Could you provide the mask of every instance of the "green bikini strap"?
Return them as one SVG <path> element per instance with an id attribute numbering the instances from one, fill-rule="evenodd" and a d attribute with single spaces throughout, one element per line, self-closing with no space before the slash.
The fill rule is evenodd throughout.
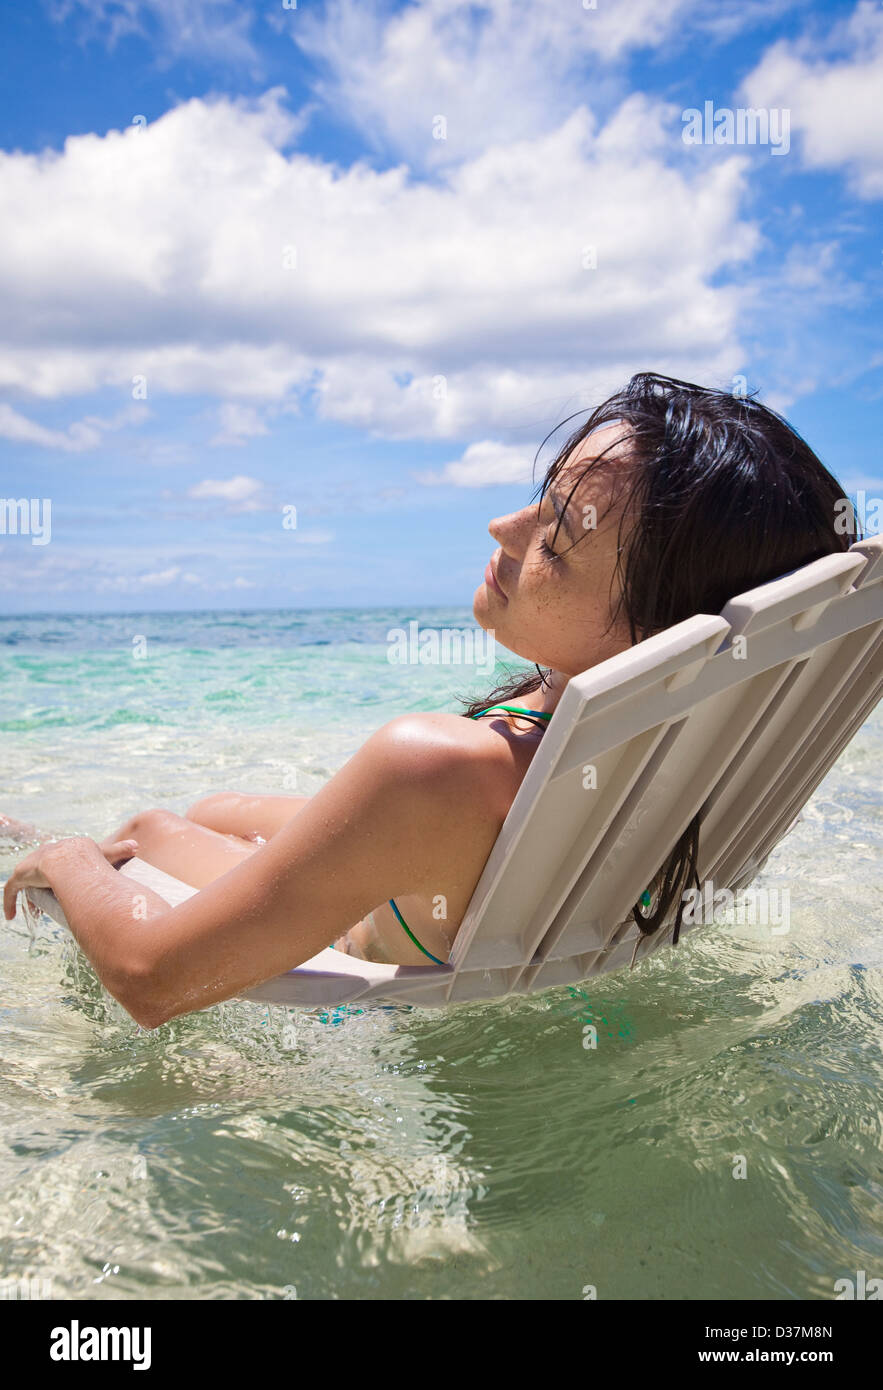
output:
<path id="1" fill-rule="evenodd" d="M 483 710 L 469 717 L 476 718 L 480 717 L 484 714 L 497 710 L 503 710 L 515 714 L 527 715 L 531 717 L 546 720 L 551 720 L 553 714 L 529 709 L 501 704 L 490 706 Z"/>
<path id="2" fill-rule="evenodd" d="M 389 903 L 393 910 L 400 924 L 403 928 L 408 936 L 421 952 L 428 956 L 432 961 L 440 965 L 447 964 L 437 958 L 422 945 L 407 925 L 394 900 L 389 898 Z"/>

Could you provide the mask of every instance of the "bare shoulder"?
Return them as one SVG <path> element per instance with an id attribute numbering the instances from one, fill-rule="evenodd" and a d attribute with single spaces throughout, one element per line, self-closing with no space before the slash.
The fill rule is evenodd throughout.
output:
<path id="1" fill-rule="evenodd" d="M 463 794 L 473 794 L 490 810 L 507 809 L 523 776 L 531 755 L 524 741 L 503 737 L 485 721 L 473 721 L 451 712 L 411 713 L 395 718 L 376 731 L 364 746 L 362 752 L 383 762 L 388 775 L 406 777 L 415 788 L 425 784 L 436 793 L 453 790 Z"/>

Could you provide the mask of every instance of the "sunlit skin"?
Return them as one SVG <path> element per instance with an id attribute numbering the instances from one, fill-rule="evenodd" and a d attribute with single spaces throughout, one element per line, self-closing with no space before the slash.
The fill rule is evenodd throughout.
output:
<path id="1" fill-rule="evenodd" d="M 328 783 L 311 798 L 222 792 L 203 797 L 182 816 L 160 808 L 135 814 L 101 843 L 77 836 L 42 845 L 17 865 L 4 890 L 4 915 L 14 917 L 17 893 L 30 887 L 52 887 L 74 935 L 110 993 L 146 1028 L 214 1003 L 307 961 L 330 944 L 366 959 L 434 968 L 408 939 L 387 903 L 392 896 L 420 941 L 441 960 L 446 960 L 476 883 L 543 734 L 521 718 L 502 715 L 472 721 L 454 713 L 417 713 L 398 717 L 379 729 Z M 546 685 L 516 702 L 525 707 L 552 713 L 570 677 L 630 647 L 627 619 L 610 620 L 619 595 L 616 565 L 621 506 L 612 491 L 615 473 L 590 470 L 571 497 L 560 529 L 558 516 L 584 464 L 605 450 L 614 470 L 628 465 L 628 445 L 622 426 L 599 429 L 576 448 L 543 500 L 491 521 L 491 575 L 476 589 L 474 617 L 503 647 L 551 671 Z M 201 890 L 175 909 L 115 869 L 133 854 Z M 16 824 L 0 816 L 0 833 L 12 833 Z M 582 526 L 596 507 L 598 527 Z"/>
<path id="2" fill-rule="evenodd" d="M 484 629 L 493 629 L 497 641 L 506 648 L 553 671 L 557 699 L 569 678 L 630 646 L 627 622 L 621 619 L 611 626 L 611 587 L 616 561 L 621 507 L 610 508 L 613 474 L 590 473 L 580 484 L 567 507 L 562 526 L 558 530 L 555 503 L 564 503 L 587 460 L 606 450 L 612 468 L 623 467 L 625 450 L 615 448 L 623 433 L 617 425 L 597 431 L 577 448 L 544 500 L 538 516 L 536 503 L 491 522 L 488 529 L 498 545 L 489 565 L 505 599 L 487 582 L 477 589 L 472 607 L 476 620 Z M 591 507 L 597 512 L 597 527 L 583 525 L 595 520 Z M 544 544 L 552 547 L 554 556 L 545 551 Z M 620 591 L 614 586 L 612 594 L 614 600 Z"/>

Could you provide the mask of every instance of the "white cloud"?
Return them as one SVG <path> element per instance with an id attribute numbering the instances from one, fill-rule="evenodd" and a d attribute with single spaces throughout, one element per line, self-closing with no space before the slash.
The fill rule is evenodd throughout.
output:
<path id="1" fill-rule="evenodd" d="M 703 380 L 728 376 L 739 367 L 738 315 L 747 290 L 719 285 L 720 272 L 749 258 L 758 242 L 756 228 L 739 216 L 747 164 L 729 152 L 713 163 L 684 161 L 675 112 L 639 96 L 628 98 L 602 127 L 581 107 L 547 134 L 492 147 L 427 184 L 402 167 L 378 172 L 359 162 L 345 171 L 311 156 L 281 153 L 294 127 L 276 90 L 254 103 L 192 100 L 138 131 L 69 138 L 62 153 L 0 154 L 0 198 L 18 211 L 0 227 L 0 385 L 48 398 L 113 387 L 130 399 L 134 376 L 144 376 L 150 406 L 166 392 L 209 393 L 243 406 L 290 402 L 292 394 L 316 391 L 320 415 L 394 437 L 503 437 L 515 427 L 537 434 L 574 397 L 648 366 Z M 244 437 L 258 416 L 228 413 L 231 437 Z"/>
<path id="2" fill-rule="evenodd" d="M 883 198 L 883 123 L 880 112 L 880 94 L 883 89 L 883 9 L 869 0 L 862 0 L 846 22 L 834 28 L 825 43 L 812 40 L 782 40 L 771 47 L 744 82 L 743 93 L 749 105 L 790 108 L 792 132 L 801 132 L 800 152 L 804 164 L 811 168 L 843 170 L 855 192 L 865 199 Z"/>
<path id="3" fill-rule="evenodd" d="M 711 6 L 705 0 L 699 0 L 698 5 L 694 4 L 690 17 L 699 34 L 720 42 L 729 42 L 740 33 L 752 27 L 767 27 L 779 21 L 790 11 L 806 7 L 806 0 L 719 0 Z M 687 42 L 695 41 L 697 34 L 688 25 Z"/>
<path id="4" fill-rule="evenodd" d="M 268 428 L 254 407 L 235 402 L 226 402 L 219 409 L 220 431 L 209 441 L 213 445 L 240 445 L 245 443 L 246 439 L 269 434 Z"/>
<path id="5" fill-rule="evenodd" d="M 140 424 L 150 413 L 143 407 L 124 408 L 109 420 L 94 415 L 72 423 L 64 430 L 46 428 L 17 411 L 8 404 L 0 403 L 0 437 L 19 443 L 28 443 L 64 452 L 80 453 L 98 447 L 101 443 L 105 432 L 119 429 L 128 424 Z"/>
<path id="6" fill-rule="evenodd" d="M 157 336 L 154 345 L 147 347 L 121 341 L 111 323 L 101 331 L 102 346 L 95 348 L 83 331 L 83 346 L 75 349 L 55 345 L 51 348 L 23 342 L 18 352 L 12 349 L 10 330 L 0 331 L 0 385 L 41 398 L 82 395 L 104 387 L 116 388 L 128 396 L 143 385 L 149 400 L 161 393 L 235 395 L 275 401 L 295 387 L 308 385 L 314 368 L 287 345 L 246 344 L 234 339 L 214 345 L 175 341 L 186 325 L 165 330 L 152 326 L 145 311 L 145 330 Z M 198 319 L 211 318 L 210 297 L 203 297 Z M 97 275 L 93 282 L 97 294 L 109 293 Z M 0 187 L 2 183 L 2 158 L 0 154 Z M 256 313 L 255 330 L 261 321 Z"/>
<path id="7" fill-rule="evenodd" d="M 30 443 L 67 452 L 80 452 L 95 447 L 100 441 L 100 432 L 82 422 L 76 422 L 63 431 L 46 428 L 22 415 L 7 404 L 0 404 L 0 436 L 18 443 Z"/>
<path id="8" fill-rule="evenodd" d="M 594 6 L 579 0 L 527 3 L 522 0 L 423 0 L 393 8 L 366 0 L 330 0 L 321 10 L 304 10 L 295 27 L 277 23 L 319 67 L 321 76 L 314 85 L 323 102 L 352 125 L 370 145 L 404 156 L 412 168 L 437 168 L 470 158 L 494 146 L 550 133 L 564 121 L 578 102 L 590 102 L 594 111 L 604 111 L 623 90 L 625 59 L 642 50 L 726 42 L 747 28 L 769 23 L 804 0 L 664 0 L 596 0 Z"/>
<path id="9" fill-rule="evenodd" d="M 496 484 L 516 484 L 532 481 L 532 458 L 529 451 L 490 440 L 472 443 L 459 459 L 446 463 L 440 471 L 428 471 L 415 474 L 417 481 L 426 485 L 447 484 L 464 487 L 478 487 Z"/>
<path id="10" fill-rule="evenodd" d="M 526 4 L 521 0 L 424 0 L 390 12 L 361 0 L 333 0 L 318 15 L 305 12 L 291 37 L 325 72 L 316 88 L 326 104 L 358 128 L 367 140 L 403 154 L 416 168 L 462 161 L 498 143 L 507 144 L 555 129 L 573 109 L 577 75 L 587 61 L 594 60 L 592 99 L 611 91 L 610 64 L 632 49 L 655 47 L 696 0 L 600 0 L 593 10 L 578 2 Z M 444 138 L 439 138 L 438 116 L 446 123 Z"/>
<path id="11" fill-rule="evenodd" d="M 7 607 L 16 595 L 35 607 L 35 596 L 58 597 L 72 594 L 104 600 L 158 598 L 164 601 L 181 593 L 187 602 L 197 592 L 201 599 L 222 591 L 264 590 L 268 593 L 309 590 L 304 574 L 315 574 L 325 561 L 320 546 L 334 538 L 328 532 L 303 532 L 302 541 L 310 548 L 293 559 L 290 546 L 293 533 L 284 532 L 269 518 L 256 550 L 253 532 L 225 538 L 214 532 L 206 542 L 193 541 L 184 551 L 170 543 L 146 554 L 143 547 L 121 539 L 118 525 L 107 525 L 102 544 L 76 544 L 70 533 L 54 535 L 52 545 L 32 548 L 27 537 L 27 584 L 22 585 L 23 548 L 12 544 L 0 547 L 0 587 Z"/>
<path id="12" fill-rule="evenodd" d="M 465 107 L 493 121 L 512 96 L 516 81 L 540 125 L 560 118 L 559 93 L 579 61 L 590 57 L 598 62 L 594 78 L 632 52 L 666 43 L 682 48 L 697 38 L 727 41 L 751 26 L 768 24 L 806 0 L 717 0 L 713 7 L 704 0 L 588 0 L 524 5 L 522 0 L 413 0 L 394 9 L 388 0 L 329 0 L 317 15 L 316 7 L 277 0 L 269 7 L 242 0 L 49 0 L 50 14 L 80 38 L 103 39 L 112 52 L 121 38 L 140 37 L 147 43 L 159 67 L 181 59 L 246 66 L 255 77 L 265 65 L 258 42 L 264 25 L 297 43 L 327 70 L 325 82 L 319 85 L 341 115 L 348 95 L 353 120 L 362 121 L 367 107 L 383 111 L 395 137 L 390 108 L 410 93 L 418 106 L 431 94 L 448 95 L 458 110 L 460 94 L 452 75 L 454 69 L 469 77 L 474 92 Z M 493 74 L 494 60 L 504 52 L 513 81 Z"/>
<path id="13" fill-rule="evenodd" d="M 164 587 L 177 583 L 198 584 L 202 581 L 194 573 L 182 571 L 179 566 L 172 566 L 160 571 L 151 572 L 134 577 L 130 584 L 135 587 L 151 588 Z"/>
<path id="14" fill-rule="evenodd" d="M 262 497 L 263 485 L 259 480 L 243 475 L 237 475 L 227 479 L 206 479 L 190 487 L 186 495 L 193 500 L 219 500 L 228 504 L 233 512 L 264 510 L 266 505 Z"/>
<path id="15" fill-rule="evenodd" d="M 50 9 L 53 18 L 60 22 L 73 18 L 80 21 L 80 29 L 86 36 L 103 35 L 112 49 L 120 38 L 136 34 L 155 40 L 163 58 L 194 57 L 255 65 L 257 56 L 248 34 L 253 19 L 250 9 L 234 0 L 55 0 Z"/>

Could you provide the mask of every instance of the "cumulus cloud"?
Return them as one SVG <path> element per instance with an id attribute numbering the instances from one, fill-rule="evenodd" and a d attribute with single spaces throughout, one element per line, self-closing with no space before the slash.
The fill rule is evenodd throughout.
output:
<path id="1" fill-rule="evenodd" d="M 412 167 L 435 166 L 469 158 L 497 143 L 507 144 L 555 129 L 573 109 L 574 77 L 588 60 L 596 60 L 594 98 L 611 89 L 609 65 L 632 49 L 654 47 L 693 6 L 696 0 L 603 0 L 594 7 L 577 4 L 525 4 L 515 0 L 424 0 L 392 12 L 360 0 L 333 0 L 319 15 L 305 13 L 291 37 L 324 71 L 316 89 L 324 102 L 361 130 L 369 141 L 404 155 Z"/>
<path id="2" fill-rule="evenodd" d="M 627 99 L 602 126 L 581 106 L 549 133 L 490 148 L 427 183 L 402 166 L 377 172 L 360 162 L 345 170 L 310 155 L 283 152 L 297 126 L 276 89 L 255 102 L 191 100 L 141 130 L 71 137 L 62 152 L 0 154 L 0 197 L 18 212 L 0 228 L 0 288 L 6 308 L 0 334 L 0 385 L 45 398 L 114 387 L 129 397 L 137 380 L 150 403 L 164 392 L 206 393 L 249 406 L 309 397 L 322 415 L 393 437 L 460 438 L 542 426 L 577 394 L 616 385 L 633 369 L 652 366 L 695 377 L 727 377 L 737 368 L 740 291 L 719 284 L 720 272 L 752 255 L 757 229 L 739 216 L 746 172 L 742 157 L 728 154 L 711 164 L 686 161 L 676 134 L 676 112 L 640 96 Z"/>
<path id="3" fill-rule="evenodd" d="M 810 168 L 844 170 L 854 191 L 867 200 L 883 197 L 883 124 L 880 117 L 880 94 L 883 89 L 883 9 L 869 0 L 861 0 L 852 15 L 834 29 L 824 42 L 806 38 L 775 43 L 744 82 L 743 94 L 749 105 L 790 108 L 792 132 L 801 132 L 801 160 Z"/>
<path id="4" fill-rule="evenodd" d="M 574 92 L 589 93 L 596 109 L 604 109 L 623 88 L 625 60 L 634 53 L 667 44 L 677 49 L 697 39 L 728 41 L 745 28 L 765 23 L 802 2 L 795 0 L 689 0 L 571 0 L 567 3 L 524 4 L 522 0 L 423 0 L 394 9 L 364 0 L 331 0 L 320 12 L 304 12 L 295 28 L 277 23 L 318 66 L 321 75 L 314 85 L 322 101 L 360 131 L 369 144 L 405 157 L 411 167 L 431 169 L 472 157 L 491 146 L 531 138 L 557 128 L 574 107 Z"/>
<path id="5" fill-rule="evenodd" d="M 528 451 L 517 447 L 507 446 L 497 441 L 485 440 L 470 445 L 459 459 L 447 463 L 438 471 L 431 470 L 415 474 L 417 481 L 426 485 L 446 484 L 465 487 L 480 487 L 495 484 L 518 484 L 531 481 L 532 475 L 532 459 Z"/>

